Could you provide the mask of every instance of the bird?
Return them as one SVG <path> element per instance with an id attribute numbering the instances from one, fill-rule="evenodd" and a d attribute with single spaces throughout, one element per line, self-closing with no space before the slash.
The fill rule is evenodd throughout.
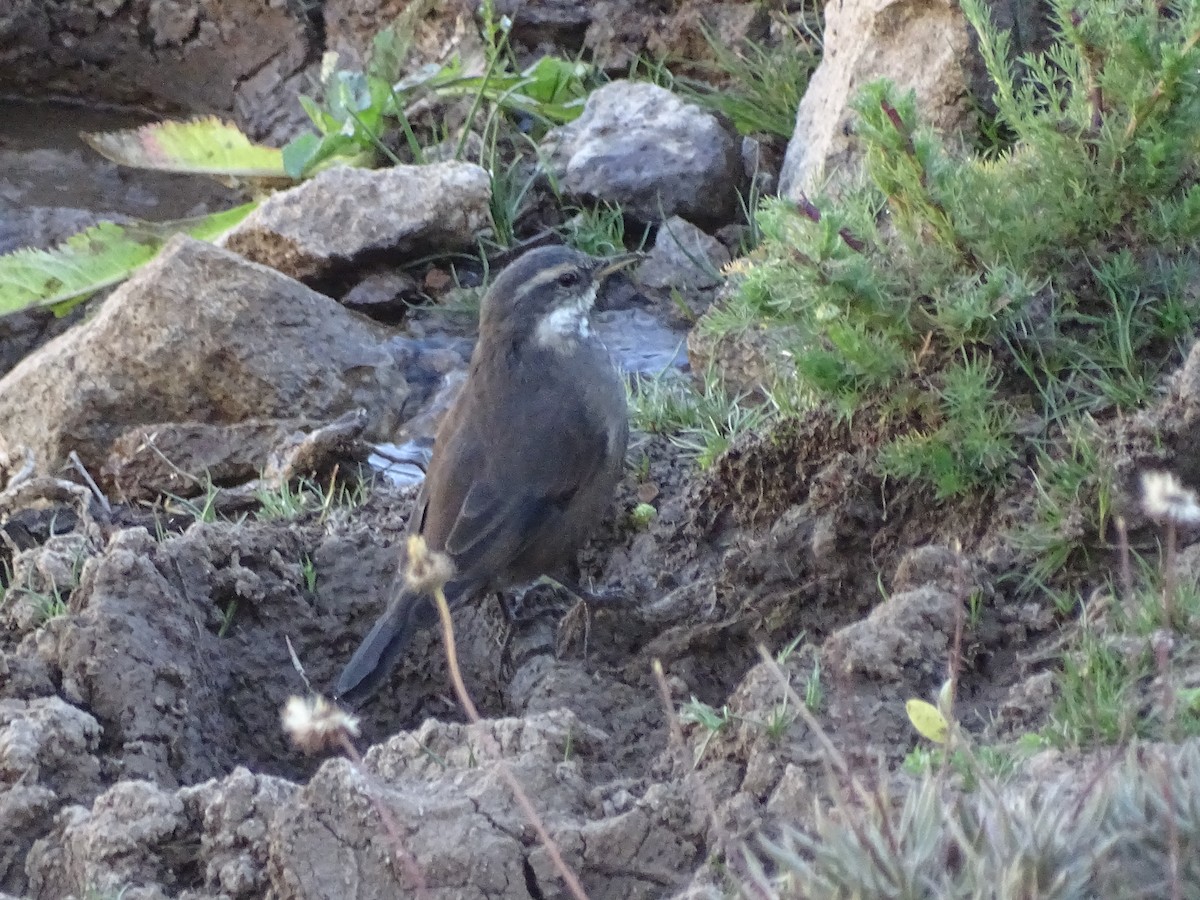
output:
<path id="1" fill-rule="evenodd" d="M 590 329 L 589 314 L 606 277 L 640 258 L 636 253 L 601 260 L 564 245 L 530 249 L 505 268 L 483 296 L 477 340 L 462 390 L 438 427 L 426 476 L 407 527 L 408 534 L 422 536 L 429 550 L 447 555 L 454 573 L 444 589 L 450 607 L 546 575 L 564 567 L 612 502 L 623 468 L 629 433 L 626 388 L 603 343 Z M 436 608 L 430 596 L 403 585 L 374 624 L 337 679 L 334 696 L 347 703 L 360 704 L 376 692 L 415 633 L 437 622 Z"/>

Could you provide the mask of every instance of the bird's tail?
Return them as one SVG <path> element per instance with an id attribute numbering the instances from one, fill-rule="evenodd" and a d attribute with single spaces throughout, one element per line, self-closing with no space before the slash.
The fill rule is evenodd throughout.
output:
<path id="1" fill-rule="evenodd" d="M 438 617 L 432 599 L 424 595 L 405 590 L 389 604 L 387 609 L 377 620 L 339 676 L 335 689 L 335 697 L 356 704 L 368 699 L 377 689 L 398 660 L 414 634 L 434 623 Z"/>

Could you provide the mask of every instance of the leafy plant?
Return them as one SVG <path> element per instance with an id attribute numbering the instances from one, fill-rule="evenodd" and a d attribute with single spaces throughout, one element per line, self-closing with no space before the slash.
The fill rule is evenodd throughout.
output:
<path id="1" fill-rule="evenodd" d="M 868 408 L 882 427 L 877 469 L 881 475 L 927 484 L 940 499 L 1006 488 L 1022 470 L 1022 459 L 1058 459 L 1065 436 L 1085 418 L 1097 421 L 1144 401 L 1200 320 L 1200 304 L 1192 285 L 1199 269 L 1200 186 L 1192 150 L 1200 141 L 1200 6 L 1180 4 L 1167 16 L 1156 6 L 1100 0 L 1081 11 L 1055 6 L 1059 40 L 1046 52 L 1010 66 L 1007 36 L 994 30 L 978 0 L 964 0 L 963 9 L 979 35 L 979 44 L 995 86 L 998 120 L 1012 140 L 1011 148 L 981 157 L 951 146 L 918 122 L 915 100 L 881 81 L 866 87 L 856 101 L 858 135 L 866 151 L 867 183 L 844 185 L 840 197 L 767 202 L 757 216 L 763 240 L 739 276 L 739 290 L 720 315 L 706 317 L 701 326 L 720 333 L 754 324 L 788 336 L 791 352 L 780 357 L 780 384 L 791 384 L 794 409 L 825 403 L 849 418 Z M 1076 479 L 1090 490 L 1099 486 L 1094 471 Z"/>
<path id="2" fill-rule="evenodd" d="M 712 740 L 719 733 L 727 728 L 733 722 L 733 717 L 728 707 L 724 706 L 719 710 L 693 697 L 689 702 L 682 705 L 679 712 L 679 718 L 681 722 L 700 726 L 705 736 L 695 753 L 694 763 L 698 765 Z"/>
<path id="3" fill-rule="evenodd" d="M 461 158 L 475 114 L 485 102 L 509 116 L 530 119 L 542 128 L 574 120 L 581 112 L 592 69 L 585 64 L 546 55 L 519 72 L 512 67 L 511 56 L 506 51 L 507 32 L 485 16 L 485 68 L 481 74 L 472 74 L 460 56 L 440 65 L 430 64 L 396 81 L 398 62 L 406 55 L 411 21 L 405 17 L 376 36 L 372 60 L 365 71 L 338 69 L 336 55 L 327 56 L 320 87 L 322 101 L 303 95 L 300 101 L 316 130 L 295 137 L 283 150 L 284 169 L 293 177 L 301 177 L 329 158 L 349 156 L 385 157 L 394 163 L 401 162 L 384 138 L 392 127 L 400 130 L 413 161 L 423 161 L 423 144 L 409 116 L 415 104 L 426 98 L 468 98 L 470 106 L 455 155 Z"/>
<path id="4" fill-rule="evenodd" d="M 189 174 L 203 174 L 225 179 L 277 179 L 285 177 L 282 152 L 278 149 L 253 143 L 234 125 L 211 116 L 184 121 L 164 121 L 132 129 L 101 133 L 84 133 L 80 137 L 99 154 L 121 165 L 137 168 Z"/>
<path id="5" fill-rule="evenodd" d="M 69 238 L 52 250 L 22 249 L 0 256 L 0 316 L 34 308 L 48 307 L 61 316 L 101 289 L 117 284 L 156 256 L 168 239 L 176 233 L 185 233 L 202 240 L 214 240 L 238 223 L 254 208 L 255 204 L 246 204 L 230 210 L 192 219 L 161 223 L 118 224 L 103 222 Z"/>

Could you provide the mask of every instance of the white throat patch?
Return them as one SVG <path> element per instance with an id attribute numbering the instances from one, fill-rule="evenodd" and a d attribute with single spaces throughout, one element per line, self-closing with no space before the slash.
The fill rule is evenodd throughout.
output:
<path id="1" fill-rule="evenodd" d="M 536 325 L 535 338 L 538 345 L 561 351 L 572 349 L 579 340 L 589 337 L 590 333 L 588 314 L 595 301 L 596 287 L 593 285 L 589 292 L 576 303 L 559 307 L 546 314 Z"/>

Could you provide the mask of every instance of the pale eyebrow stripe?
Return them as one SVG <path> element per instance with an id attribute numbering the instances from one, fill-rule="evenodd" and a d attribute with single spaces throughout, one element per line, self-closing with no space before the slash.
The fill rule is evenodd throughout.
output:
<path id="1" fill-rule="evenodd" d="M 574 263 L 566 262 L 540 272 L 522 285 L 517 294 L 522 296 L 555 280 L 562 275 L 577 268 Z"/>

